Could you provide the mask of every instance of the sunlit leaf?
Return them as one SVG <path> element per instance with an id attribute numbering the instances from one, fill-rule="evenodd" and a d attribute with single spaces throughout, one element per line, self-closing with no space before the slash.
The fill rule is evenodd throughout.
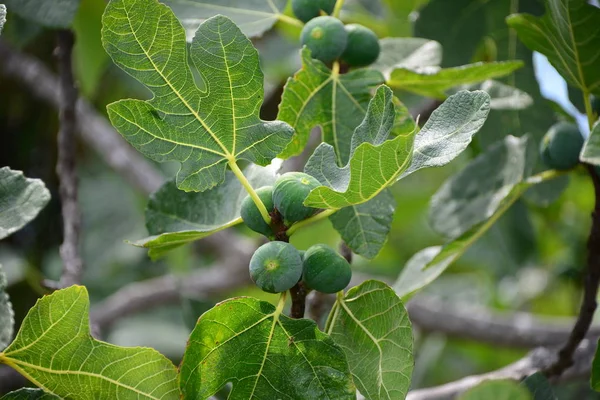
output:
<path id="1" fill-rule="evenodd" d="M 498 400 L 532 400 L 531 394 L 523 387 L 519 385 L 516 381 L 502 380 L 489 380 L 491 381 L 486 381 L 468 390 L 457 398 L 460 400 L 487 400 L 491 399 Z"/>
<path id="2" fill-rule="evenodd" d="M 319 331 L 315 323 L 310 320 L 289 318 L 282 314 L 284 303 L 280 302 L 277 308 L 268 303 L 251 298 L 235 298 L 224 301 L 202 315 L 192 333 L 181 365 L 180 383 L 183 399 L 205 399 L 212 395 L 229 382 L 232 384 L 228 400 L 277 399 L 355 399 L 355 390 L 344 353 L 329 336 Z"/>
<path id="3" fill-rule="evenodd" d="M 80 0 L 4 0 L 4 2 L 11 13 L 14 12 L 22 17 L 33 21 L 41 25 L 53 28 L 66 28 L 70 27 L 79 5 Z"/>
<path id="4" fill-rule="evenodd" d="M 60 399 L 60 397 L 45 392 L 41 389 L 36 389 L 24 388 L 9 393 L 0 398 L 2 400 L 49 400 Z"/>
<path id="5" fill-rule="evenodd" d="M 329 218 L 333 225 L 349 248 L 355 253 L 368 259 L 374 258 L 384 246 L 391 228 L 393 218 L 396 206 L 396 202 L 393 195 L 388 190 L 384 190 L 368 202 L 343 208 L 332 215 Z"/>
<path id="6" fill-rule="evenodd" d="M 430 66 L 437 66 L 441 63 L 442 57 L 442 46 L 437 42 L 432 40 L 419 38 L 397 37 L 392 38 L 385 38 L 380 40 L 381 51 L 378 60 L 370 67 L 378 70 L 383 73 L 386 79 L 390 80 L 390 74 L 394 69 L 399 68 L 415 69 Z"/>
<path id="7" fill-rule="evenodd" d="M 388 140 L 396 119 L 396 108 L 392 90 L 385 86 L 381 86 L 370 103 L 364 120 L 356 129 L 352 137 L 350 162 L 344 167 L 340 169 L 336 163 L 335 149 L 330 145 L 322 142 L 305 165 L 305 172 L 315 177 L 324 185 L 313 189 L 306 199 L 304 204 L 319 208 L 337 209 L 363 203 L 374 197 L 393 182 L 410 164 L 411 160 L 414 131 Z"/>
<path id="8" fill-rule="evenodd" d="M 151 258 L 156 259 L 164 255 L 170 250 L 207 236 L 242 222 L 240 215 L 241 203 L 248 194 L 234 174 L 227 171 L 225 181 L 222 185 L 200 193 L 194 192 L 185 193 L 177 188 L 174 181 L 169 181 L 151 196 L 146 211 L 146 225 L 151 236 L 131 243 L 136 246 L 148 248 Z M 276 176 L 275 167 L 262 167 L 251 165 L 243 172 L 251 185 L 255 188 L 274 184 Z"/>
<path id="9" fill-rule="evenodd" d="M 400 89 L 413 92 L 422 95 L 442 99 L 447 98 L 447 91 L 453 87 L 466 84 L 478 82 L 507 75 L 524 65 L 521 61 L 507 61 L 503 62 L 483 63 L 472 64 L 451 68 L 427 67 L 421 67 L 417 69 L 399 68 L 393 69 L 385 83 L 395 89 Z"/>
<path id="10" fill-rule="evenodd" d="M 2 265 L 0 265 L 0 351 L 7 347 L 12 339 L 14 326 L 14 314 L 11 303 L 7 294 L 5 291 L 7 287 L 7 280 L 3 270 Z"/>
<path id="11" fill-rule="evenodd" d="M 600 36 L 597 31 L 600 24 L 600 9 L 582 0 L 545 0 L 546 12 L 541 18 L 526 14 L 511 15 L 507 19 L 507 24 L 516 31 L 520 40 L 531 49 L 539 52 L 546 56 L 550 62 L 570 84 L 581 89 L 586 93 L 600 94 L 600 70 L 595 63 L 600 56 Z"/>
<path id="12" fill-rule="evenodd" d="M 589 136 L 584 145 L 584 147 L 580 156 L 581 161 L 595 165 L 600 167 L 600 122 L 596 122 Z"/>
<path id="13" fill-rule="evenodd" d="M 412 162 L 410 166 L 400 177 L 404 177 L 423 168 L 443 166 L 450 162 L 466 149 L 470 143 L 474 134 L 478 132 L 488 117 L 490 99 L 487 93 L 480 91 L 463 91 L 451 96 L 439 107 L 433 112 L 427 122 L 415 137 Z"/>
<path id="14" fill-rule="evenodd" d="M 153 349 L 143 348 L 123 348 L 93 339 L 89 331 L 89 300 L 87 290 L 80 286 L 72 286 L 41 298 L 26 316 L 13 343 L 0 354 L 0 362 L 13 368 L 46 391 L 62 398 L 68 398 L 76 393 L 78 399 L 97 399 L 99 389 L 103 394 L 103 398 L 178 399 L 177 370 L 171 362 Z"/>
<path id="15" fill-rule="evenodd" d="M 331 70 L 321 62 L 310 57 L 310 51 L 304 47 L 302 54 L 302 69 L 286 82 L 279 109 L 278 119 L 289 123 L 295 130 L 294 138 L 280 156 L 285 158 L 296 155 L 301 153 L 307 143 L 312 127 L 320 126 L 322 133 L 323 141 L 333 146 L 336 152 L 335 161 L 341 166 L 349 161 L 352 136 L 355 129 L 361 122 L 365 116 L 368 104 L 371 98 L 371 89 L 384 82 L 383 76 L 377 71 L 370 69 L 360 69 L 344 74 Z"/>
<path id="16" fill-rule="evenodd" d="M 112 0 L 107 7 L 103 19 L 103 41 L 105 48 L 116 64 L 151 90 L 154 96 L 150 101 L 122 100 L 108 106 L 108 113 L 112 123 L 125 138 L 142 153 L 157 161 L 180 161 L 181 168 L 177 175 L 177 188 L 188 191 L 204 191 L 223 182 L 227 165 L 235 169 L 236 160 L 244 159 L 260 165 L 267 165 L 290 141 L 294 130 L 288 125 L 279 121 L 265 122 L 258 115 L 263 98 L 263 77 L 256 48 L 228 17 L 218 16 L 208 19 L 199 28 L 189 50 L 191 59 L 204 80 L 206 91 L 201 91 L 194 82 L 194 76 L 189 68 L 184 29 L 170 9 L 154 0 Z"/>
<path id="17" fill-rule="evenodd" d="M 48 202 L 50 198 L 50 194 L 41 180 L 26 178 L 21 171 L 16 171 L 12 170 L 8 167 L 0 168 L 0 239 L 3 239 L 24 226 L 29 222 L 35 218 L 40 211 Z"/>
<path id="18" fill-rule="evenodd" d="M 413 369 L 413 341 L 412 330 L 407 311 L 394 291 L 382 282 L 371 280 L 349 290 L 345 296 L 339 295 L 332 309 L 327 325 L 327 331 L 334 340 L 345 352 L 356 385 L 360 393 L 367 399 L 403 400 L 409 388 Z"/>
<path id="19" fill-rule="evenodd" d="M 251 37 L 260 36 L 266 31 L 270 29 L 280 19 L 285 19 L 290 18 L 283 15 L 283 11 L 287 3 L 287 0 L 246 0 L 242 1 L 238 0 L 164 0 L 163 2 L 170 7 L 186 29 L 187 37 L 191 41 L 197 29 L 202 22 L 207 19 L 220 14 L 228 17 L 237 25 L 246 36 Z"/>

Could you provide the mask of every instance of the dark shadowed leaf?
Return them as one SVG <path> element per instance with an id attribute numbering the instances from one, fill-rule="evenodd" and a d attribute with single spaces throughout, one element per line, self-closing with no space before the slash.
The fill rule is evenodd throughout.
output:
<path id="1" fill-rule="evenodd" d="M 554 392 L 550 383 L 546 377 L 541 372 L 537 372 L 534 374 L 529 376 L 522 381 L 521 385 L 527 388 L 532 395 L 532 400 L 558 400 Z"/>
<path id="2" fill-rule="evenodd" d="M 60 399 L 60 397 L 45 392 L 41 389 L 34 389 L 24 388 L 19 390 L 11 392 L 3 396 L 0 400 L 49 400 Z"/>
<path id="3" fill-rule="evenodd" d="M 70 27 L 81 0 L 3 0 L 10 11 L 20 15 L 22 17 L 33 21 L 41 25 L 53 28 L 66 28 Z"/>

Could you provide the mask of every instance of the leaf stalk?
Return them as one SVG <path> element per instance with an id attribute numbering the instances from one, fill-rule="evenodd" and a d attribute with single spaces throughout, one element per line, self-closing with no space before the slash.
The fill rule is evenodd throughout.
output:
<path id="1" fill-rule="evenodd" d="M 262 216 L 265 222 L 270 225 L 271 223 L 271 218 L 269 213 L 261 199 L 259 197 L 254 189 L 241 170 L 238 166 L 235 160 L 230 160 L 228 163 L 232 171 L 246 190 L 254 202 Z"/>

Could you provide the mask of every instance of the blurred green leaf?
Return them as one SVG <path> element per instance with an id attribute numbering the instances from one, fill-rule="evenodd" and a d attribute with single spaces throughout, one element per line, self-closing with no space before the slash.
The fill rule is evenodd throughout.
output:
<path id="1" fill-rule="evenodd" d="M 412 164 L 400 177 L 401 179 L 423 168 L 443 166 L 450 162 L 466 149 L 473 137 L 483 125 L 488 115 L 490 99 L 487 93 L 480 91 L 463 91 L 451 96 L 439 107 L 433 113 L 420 131 L 415 137 Z"/>
<path id="2" fill-rule="evenodd" d="M 582 0 L 545 0 L 546 14 L 541 17 L 525 14 L 510 15 L 507 19 L 508 25 L 516 30 L 520 40 L 532 50 L 540 52 L 547 57 L 550 62 L 569 83 L 581 89 L 587 94 L 591 93 L 600 94 L 600 70 L 595 63 L 600 54 L 600 37 L 597 33 L 600 22 L 600 9 Z"/>
<path id="3" fill-rule="evenodd" d="M 596 391 L 600 392 L 600 346 L 597 346 L 596 352 L 592 363 L 591 378 L 590 383 L 592 388 Z"/>
<path id="4" fill-rule="evenodd" d="M 585 143 L 582 151 L 580 157 L 581 161 L 595 165 L 600 167 L 600 122 L 596 122 L 588 138 Z"/>
<path id="5" fill-rule="evenodd" d="M 525 378 L 520 384 L 525 387 L 529 390 L 532 395 L 532 400 L 558 400 L 547 378 L 540 372 L 536 372 L 536 373 Z"/>
<path id="6" fill-rule="evenodd" d="M 458 399 L 461 400 L 488 400 L 492 399 L 497 400 L 532 400 L 532 397 L 529 392 L 515 381 L 503 380 L 491 381 L 485 381 L 463 393 Z"/>
<path id="7" fill-rule="evenodd" d="M 50 193 L 41 180 L 26 178 L 21 171 L 16 171 L 12 170 L 8 167 L 0 168 L 0 240 L 19 230 L 29 222 L 35 218 L 48 202 L 50 198 Z"/>
<path id="8" fill-rule="evenodd" d="M 41 25 L 52 28 L 70 28 L 81 0 L 3 0 L 10 11 L 20 15 L 24 18 L 32 20 Z"/>
<path id="9" fill-rule="evenodd" d="M 442 250 L 442 246 L 432 246 L 424 249 L 415 254 L 406 264 L 393 286 L 395 292 L 405 303 L 416 292 L 423 287 L 434 281 L 456 258 L 448 257 L 440 261 L 433 265 L 430 265 L 431 261 L 439 255 Z"/>
<path id="10" fill-rule="evenodd" d="M 251 38 L 256 36 L 260 36 L 272 27 L 278 20 L 290 18 L 282 14 L 288 1 L 286 0 L 246 0 L 242 1 L 238 0 L 164 0 L 163 2 L 172 9 L 183 25 L 186 30 L 188 40 L 191 41 L 195 34 L 200 24 L 205 20 L 220 14 L 230 18 L 241 30 L 247 37 Z"/>
<path id="11" fill-rule="evenodd" d="M 14 314 L 11 303 L 8 296 L 5 291 L 7 287 L 7 281 L 1 264 L 0 266 L 0 351 L 7 347 L 12 339 L 14 326 Z"/>
<path id="12" fill-rule="evenodd" d="M 349 248 L 355 253 L 368 259 L 374 258 L 384 246 L 387 240 L 391 227 L 396 206 L 396 202 L 394 197 L 389 190 L 384 190 L 373 198 L 365 203 L 343 208 L 338 211 L 329 217 L 334 227 L 340 234 L 342 238 Z"/>
<path id="13" fill-rule="evenodd" d="M 202 192 L 183 192 L 177 188 L 174 179 L 166 183 L 151 196 L 146 211 L 146 225 L 151 236 L 130 243 L 136 246 L 148 248 L 150 257 L 156 259 L 161 257 L 171 250 L 242 222 L 240 215 L 242 202 L 248 194 L 234 174 L 228 171 L 226 174 L 225 183 L 209 190 Z M 274 184 L 276 176 L 275 167 L 262 167 L 251 165 L 243 172 L 254 189 Z"/>
<path id="14" fill-rule="evenodd" d="M 331 311 L 326 330 L 337 344 L 345 351 L 354 380 L 360 393 L 370 400 L 381 399 L 404 399 L 409 389 L 414 362 L 412 353 L 413 345 L 412 330 L 407 311 L 394 291 L 382 282 L 371 280 L 351 289 L 344 295 L 340 293 Z"/>
<path id="15" fill-rule="evenodd" d="M 437 42 L 432 40 L 419 38 L 406 38 L 384 38 L 380 40 L 380 44 L 381 48 L 379 58 L 371 67 L 382 72 L 388 81 L 390 78 L 390 74 L 394 69 L 399 68 L 416 69 L 431 66 L 439 66 L 442 59 L 442 46 Z"/>
<path id="16" fill-rule="evenodd" d="M 226 300 L 201 316 L 190 338 L 180 369 L 180 388 L 184 399 L 208 398 L 229 382 L 233 383 L 228 399 L 274 399 L 283 396 L 296 399 L 355 399 L 355 390 L 344 353 L 329 336 L 319 331 L 315 323 L 310 320 L 289 318 L 282 314 L 284 302 L 280 301 L 277 309 L 268 303 L 247 297 Z"/>
<path id="17" fill-rule="evenodd" d="M 323 136 L 323 141 L 333 146 L 336 153 L 334 160 L 339 166 L 349 162 L 351 141 L 355 129 L 362 121 L 366 113 L 368 104 L 371 98 L 371 89 L 383 82 L 383 76 L 378 72 L 371 69 L 360 69 L 344 74 L 340 74 L 331 70 L 320 61 L 312 59 L 310 55 L 310 50 L 304 48 L 301 53 L 303 66 L 285 85 L 279 109 L 278 119 L 288 123 L 296 130 L 293 139 L 280 156 L 284 158 L 300 154 L 306 145 L 312 128 L 319 125 Z"/>
<path id="18" fill-rule="evenodd" d="M 431 200 L 429 214 L 429 224 L 439 234 L 447 238 L 456 238 L 468 231 L 474 226 L 488 219 L 495 214 L 500 205 L 517 185 L 530 175 L 535 160 L 532 156 L 536 151 L 528 137 L 518 138 L 509 135 L 505 140 L 497 144 L 471 162 L 466 168 L 448 180 L 444 184 L 434 195 Z"/>
<path id="19" fill-rule="evenodd" d="M 15 391 L 11 392 L 3 396 L 0 400 L 47 400 L 60 399 L 60 397 L 44 392 L 42 389 L 34 389 L 25 388 Z"/>
<path id="20" fill-rule="evenodd" d="M 412 144 L 415 131 L 387 140 L 394 126 L 396 119 L 396 107 L 392 90 L 385 86 L 381 86 L 369 104 L 366 116 L 363 121 L 356 129 L 352 137 L 350 159 L 349 163 L 341 169 L 337 165 L 334 147 L 326 143 L 319 145 L 305 166 L 305 172 L 317 178 L 323 185 L 313 189 L 305 200 L 305 204 L 316 208 L 337 209 L 363 203 L 374 197 L 393 182 L 411 164 Z"/>
<path id="21" fill-rule="evenodd" d="M 82 93 L 88 97 L 92 97 L 108 64 L 109 58 L 102 46 L 101 35 L 101 20 L 106 4 L 105 0 L 81 0 L 81 4 L 73 22 L 73 28 L 75 32 L 76 40 L 73 52 L 73 62 L 78 84 Z"/>
<path id="22" fill-rule="evenodd" d="M 6 7 L 4 4 L 0 4 L 0 34 L 2 31 L 2 29 L 6 21 Z"/>
<path id="23" fill-rule="evenodd" d="M 460 90 L 480 90 L 484 91 L 490 95 L 490 109 L 495 110 L 520 110 L 528 108 L 533 104 L 533 100 L 531 96 L 525 92 L 517 88 L 495 80 L 487 80 L 477 84 L 470 84 L 459 87 Z"/>
<path id="24" fill-rule="evenodd" d="M 507 75 L 522 67 L 523 63 L 519 61 L 506 61 L 502 62 L 478 63 L 451 68 L 425 67 L 416 69 L 398 68 L 394 69 L 390 74 L 386 82 L 389 86 L 395 89 L 400 89 L 416 93 L 422 95 L 442 99 L 447 97 L 447 91 L 453 87 L 470 83 L 474 83 Z"/>
<path id="25" fill-rule="evenodd" d="M 60 397 L 70 397 L 75 392 L 80 399 L 95 399 L 100 391 L 108 398 L 129 397 L 155 399 L 178 399 L 177 370 L 169 360 L 154 350 L 146 348 L 123 348 L 93 339 L 89 331 L 89 300 L 87 290 L 81 286 L 72 286 L 39 299 L 35 306 L 29 311 L 13 343 L 0 354 L 0 362 L 15 368 L 21 374 L 47 391 Z"/>
<path id="26" fill-rule="evenodd" d="M 150 89 L 155 96 L 150 101 L 122 100 L 108 105 L 108 113 L 112 123 L 125 138 L 142 153 L 156 161 L 178 161 L 182 164 L 177 176 L 177 188 L 188 191 L 203 191 L 224 182 L 227 164 L 237 172 L 236 160 L 243 159 L 266 166 L 290 141 L 294 129 L 280 121 L 263 122 L 258 115 L 263 98 L 263 75 L 259 65 L 258 54 L 252 44 L 233 22 L 226 17 L 218 16 L 205 21 L 199 28 L 191 46 L 191 59 L 203 77 L 207 91 L 199 91 L 188 64 L 184 29 L 170 9 L 154 0 L 112 0 L 107 7 L 103 19 L 103 41 L 105 48 L 116 64 Z"/>

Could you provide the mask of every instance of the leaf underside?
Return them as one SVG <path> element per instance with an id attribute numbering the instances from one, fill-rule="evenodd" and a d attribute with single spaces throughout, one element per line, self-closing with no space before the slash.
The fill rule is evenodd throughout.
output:
<path id="1" fill-rule="evenodd" d="M 124 138 L 145 155 L 156 161 L 177 161 L 181 163 L 176 182 L 179 189 L 187 191 L 204 191 L 223 182 L 227 165 L 242 159 L 261 165 L 268 165 L 291 140 L 293 129 L 285 123 L 278 121 L 265 122 L 259 118 L 259 109 L 263 99 L 263 74 L 260 68 L 258 54 L 250 41 L 231 20 L 223 16 L 212 17 L 201 24 L 191 44 L 189 57 L 203 79 L 205 91 L 199 90 L 189 66 L 184 29 L 170 9 L 154 0 L 111 0 L 104 14 L 102 34 L 104 47 L 117 65 L 149 89 L 155 96 L 150 100 L 121 100 L 108 106 L 109 119 Z"/>
<path id="2" fill-rule="evenodd" d="M 598 166 L 600 166 L 600 122 L 596 122 L 592 129 L 590 135 L 586 141 L 582 150 L 580 158 L 581 161 Z"/>
<path id="3" fill-rule="evenodd" d="M 40 389 L 34 389 L 24 388 L 9 393 L 0 398 L 0 400 L 49 400 L 60 399 L 60 397 L 47 393 Z"/>
<path id="4" fill-rule="evenodd" d="M 79 6 L 80 0 L 46 0 L 42 1 L 36 0 L 5 0 L 3 1 L 12 14 L 13 12 L 26 19 L 31 20 L 41 25 L 52 28 L 69 28 L 71 25 Z"/>
<path id="5" fill-rule="evenodd" d="M 0 351 L 7 347 L 12 339 L 14 326 L 14 313 L 8 295 L 5 291 L 7 287 L 7 281 L 1 265 L 0 266 Z"/>

